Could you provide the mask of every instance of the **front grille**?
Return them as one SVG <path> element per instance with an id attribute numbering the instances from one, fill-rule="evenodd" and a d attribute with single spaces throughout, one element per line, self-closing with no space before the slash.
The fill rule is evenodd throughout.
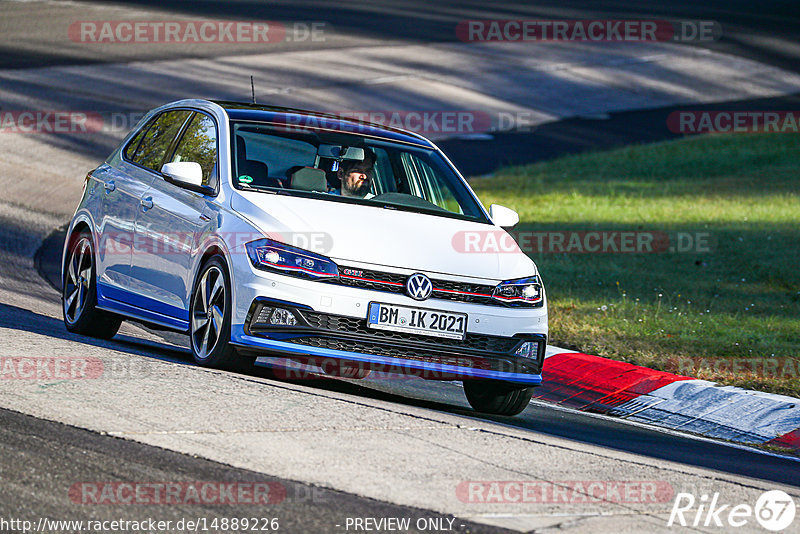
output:
<path id="1" fill-rule="evenodd" d="M 395 273 L 339 266 L 339 277 L 323 280 L 327 283 L 334 283 L 351 287 L 394 293 L 404 293 L 406 282 L 409 276 Z M 487 305 L 506 307 L 507 305 L 500 301 L 495 300 L 491 296 L 495 286 L 458 282 L 431 278 L 433 293 L 431 298 L 435 298 L 461 302 L 477 303 Z M 358 276 L 351 273 L 358 272 Z"/>
<path id="2" fill-rule="evenodd" d="M 481 285 L 439 280 L 431 280 L 434 287 L 433 294 L 433 298 L 438 298 L 456 301 L 502 306 L 506 306 L 501 302 L 491 298 L 494 286 Z"/>
<path id="3" fill-rule="evenodd" d="M 499 353 L 510 353 L 518 346 L 521 340 L 517 338 L 513 338 L 472 333 L 468 333 L 463 341 L 454 339 L 428 337 L 415 334 L 372 329 L 368 327 L 366 319 L 360 319 L 308 311 L 300 312 L 310 326 L 316 329 L 341 332 L 347 332 L 384 341 L 403 341 L 419 343 L 427 343 L 438 346 L 457 347 L 461 349 Z"/>
<path id="4" fill-rule="evenodd" d="M 356 270 L 342 267 L 339 267 L 339 275 L 338 279 L 330 279 L 325 281 L 331 283 L 338 283 L 345 286 L 380 291 L 395 293 L 403 293 L 405 290 L 405 283 L 408 276 L 377 271 L 358 269 L 362 276 L 356 276 L 345 274 L 345 271 Z"/>

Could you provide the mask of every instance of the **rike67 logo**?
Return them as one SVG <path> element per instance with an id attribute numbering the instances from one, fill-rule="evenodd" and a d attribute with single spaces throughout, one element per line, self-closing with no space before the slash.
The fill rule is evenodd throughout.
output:
<path id="1" fill-rule="evenodd" d="M 765 529 L 774 532 L 783 531 L 793 524 L 796 513 L 795 503 L 791 496 L 780 490 L 772 490 L 764 493 L 758 498 L 754 506 L 745 503 L 733 505 L 720 503 L 718 492 L 710 496 L 704 493 L 698 500 L 692 493 L 677 493 L 668 521 L 667 526 L 700 527 L 721 527 L 727 530 L 753 524 L 753 520 Z"/>

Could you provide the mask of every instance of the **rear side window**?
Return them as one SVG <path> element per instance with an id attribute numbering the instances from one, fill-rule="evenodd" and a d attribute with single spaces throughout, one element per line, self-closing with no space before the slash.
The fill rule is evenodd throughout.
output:
<path id="1" fill-rule="evenodd" d="M 131 158 L 133 162 L 156 171 L 160 171 L 161 165 L 169 147 L 182 126 L 192 112 L 184 110 L 166 111 L 158 116 L 144 135 Z"/>
<path id="2" fill-rule="evenodd" d="M 172 162 L 195 162 L 201 165 L 203 173 L 203 184 L 212 187 L 216 187 L 217 181 L 217 133 L 215 124 L 212 118 L 202 113 L 197 113 L 185 130 L 172 157 Z"/>
<path id="3" fill-rule="evenodd" d="M 124 153 L 126 158 L 130 160 L 133 160 L 136 150 L 145 134 L 147 132 L 153 121 L 151 120 L 139 130 L 137 134 L 130 141 L 125 149 Z"/>

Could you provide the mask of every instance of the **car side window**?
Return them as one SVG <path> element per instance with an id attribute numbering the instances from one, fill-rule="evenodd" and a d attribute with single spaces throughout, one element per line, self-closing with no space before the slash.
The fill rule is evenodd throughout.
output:
<path id="1" fill-rule="evenodd" d="M 201 165 L 203 173 L 202 185 L 216 187 L 217 181 L 217 131 L 215 123 L 210 116 L 197 112 L 182 135 L 172 158 L 170 162 L 195 162 Z"/>
<path id="2" fill-rule="evenodd" d="M 388 154 L 384 148 L 373 147 L 372 149 L 376 156 L 376 161 L 373 169 L 372 192 L 376 195 L 397 191 L 396 179 L 391 164 Z"/>
<path id="3" fill-rule="evenodd" d="M 162 113 L 152 124 L 142 139 L 132 159 L 135 163 L 159 172 L 161 165 L 168 149 L 181 127 L 192 112 L 185 110 L 176 110 Z"/>
<path id="4" fill-rule="evenodd" d="M 152 118 L 141 128 L 131 140 L 126 147 L 124 154 L 127 159 L 133 160 L 135 155 L 136 150 L 145 134 L 149 129 L 153 122 Z"/>
<path id="5" fill-rule="evenodd" d="M 402 153 L 401 159 L 408 181 L 411 193 L 451 212 L 464 214 L 447 181 L 440 176 L 438 172 L 422 159 L 410 153 Z"/>

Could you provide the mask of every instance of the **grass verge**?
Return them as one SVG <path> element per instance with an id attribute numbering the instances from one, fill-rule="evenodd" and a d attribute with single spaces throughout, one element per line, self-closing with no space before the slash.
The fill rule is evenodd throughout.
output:
<path id="1" fill-rule="evenodd" d="M 500 203 L 520 212 L 519 241 L 540 268 L 549 295 L 551 343 L 623 361 L 743 387 L 800 397 L 800 134 L 737 134 L 700 136 L 663 143 L 631 146 L 608 152 L 577 155 L 537 164 L 503 169 L 493 176 L 470 180 L 484 204 Z M 645 242 L 636 252 L 613 252 L 626 231 L 652 239 L 649 253 Z"/>

